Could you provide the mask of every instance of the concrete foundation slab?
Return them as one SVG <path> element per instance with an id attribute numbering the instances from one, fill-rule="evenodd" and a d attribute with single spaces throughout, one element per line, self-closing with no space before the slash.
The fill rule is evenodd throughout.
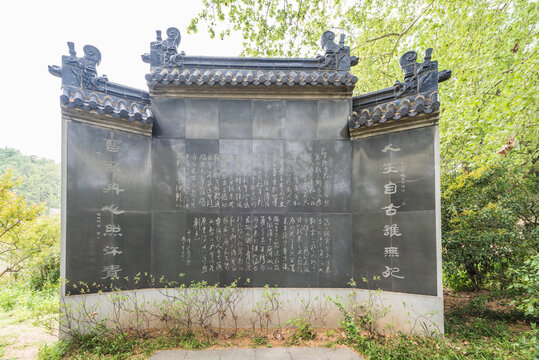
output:
<path id="1" fill-rule="evenodd" d="M 334 349 L 297 347 L 298 348 L 270 348 L 246 349 L 199 350 L 194 351 L 184 350 L 172 350 L 160 351 L 153 355 L 149 360 L 204 360 L 208 359 L 219 360 L 231 359 L 238 360 L 320 360 L 331 360 L 335 359 L 342 360 L 365 360 L 352 350 L 343 348 Z"/>

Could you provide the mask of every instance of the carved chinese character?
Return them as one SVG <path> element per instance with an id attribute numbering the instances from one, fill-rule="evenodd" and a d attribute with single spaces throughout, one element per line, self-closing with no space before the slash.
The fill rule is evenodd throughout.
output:
<path id="1" fill-rule="evenodd" d="M 400 279 L 404 279 L 406 277 L 402 276 L 396 275 L 400 270 L 396 267 L 393 267 L 385 266 L 386 269 L 383 273 L 382 271 L 382 275 L 384 278 L 388 278 L 390 276 Z"/>
<path id="2" fill-rule="evenodd" d="M 383 164 L 383 169 L 382 174 L 397 173 L 398 171 L 397 167 L 391 163 L 385 163 L 387 164 Z"/>
<path id="3" fill-rule="evenodd" d="M 120 225 L 108 224 L 105 227 L 105 236 L 124 236 L 120 233 L 121 231 L 121 227 Z"/>
<path id="4" fill-rule="evenodd" d="M 114 139 L 114 135 L 115 134 L 111 133 L 111 136 L 112 137 L 103 139 L 105 141 L 106 151 L 111 152 L 118 152 L 119 150 L 119 145 L 121 142 L 120 140 Z"/>
<path id="5" fill-rule="evenodd" d="M 389 181 L 389 183 L 384 185 L 384 194 L 390 194 L 388 195 L 395 194 L 397 191 L 397 184 L 393 183 L 394 182 Z"/>
<path id="6" fill-rule="evenodd" d="M 384 232 L 384 236 L 388 236 L 392 237 L 395 236 L 399 236 L 403 235 L 399 232 L 399 228 L 397 224 L 393 224 L 391 225 L 385 225 L 383 230 Z"/>
<path id="7" fill-rule="evenodd" d="M 104 255 L 110 255 L 115 256 L 118 254 L 122 254 L 123 252 L 119 250 L 119 247 L 107 246 L 106 245 L 104 249 L 103 247 Z"/>
<path id="8" fill-rule="evenodd" d="M 390 144 L 386 146 L 381 151 L 385 153 L 389 151 L 392 151 L 397 152 L 402 150 L 399 148 L 394 148 L 393 149 L 392 144 Z"/>
<path id="9" fill-rule="evenodd" d="M 108 161 L 106 162 L 105 163 L 105 168 L 104 170 L 108 172 L 121 172 L 120 167 L 120 162 L 116 161 Z"/>
<path id="10" fill-rule="evenodd" d="M 382 208 L 387 216 L 392 216 L 396 214 L 397 212 L 396 208 L 397 209 L 401 207 L 399 206 L 395 206 L 395 205 L 391 203 L 387 206 Z"/>
<path id="11" fill-rule="evenodd" d="M 111 265 L 107 266 L 104 266 L 102 272 L 105 272 L 106 274 L 105 276 L 100 279 L 114 278 L 118 278 L 118 272 L 122 271 L 122 270 L 119 265 Z"/>
<path id="12" fill-rule="evenodd" d="M 387 257 L 399 257 L 398 247 L 385 247 L 384 250 L 384 256 Z"/>
<path id="13" fill-rule="evenodd" d="M 124 189 L 121 189 L 118 183 L 111 183 L 111 184 L 107 184 L 107 185 L 103 190 L 104 193 L 107 193 L 112 191 L 116 193 L 117 196 L 119 193 L 124 191 Z"/>
<path id="14" fill-rule="evenodd" d="M 115 215 L 121 214 L 125 212 L 125 210 L 122 210 L 118 209 L 118 206 L 114 204 L 110 205 L 107 205 L 102 207 L 102 211 L 108 211 Z"/>

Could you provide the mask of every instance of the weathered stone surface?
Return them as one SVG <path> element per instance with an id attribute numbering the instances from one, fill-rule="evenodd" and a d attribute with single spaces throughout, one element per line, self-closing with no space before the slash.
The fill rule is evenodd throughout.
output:
<path id="1" fill-rule="evenodd" d="M 172 350 L 160 351 L 149 358 L 152 360 L 202 360 L 208 359 L 231 360 L 327 360 L 359 360 L 364 359 L 350 349 L 340 348 L 336 349 L 316 348 L 292 348 L 268 348 L 246 349 L 201 350 L 194 351 L 180 350 Z"/>

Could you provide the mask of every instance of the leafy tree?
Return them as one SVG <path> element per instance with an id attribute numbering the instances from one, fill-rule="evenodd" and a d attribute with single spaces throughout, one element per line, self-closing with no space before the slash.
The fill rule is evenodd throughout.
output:
<path id="1" fill-rule="evenodd" d="M 527 192 L 533 185 L 525 185 L 508 175 L 509 161 L 505 157 L 472 170 L 465 170 L 446 175 L 442 180 L 442 229 L 444 236 L 444 261 L 446 282 L 456 288 L 483 289 L 488 282 L 494 281 L 503 286 L 512 281 L 508 276 L 511 268 L 520 264 L 526 259 L 531 250 L 536 249 L 539 244 L 535 201 Z"/>
<path id="2" fill-rule="evenodd" d="M 23 194 L 28 201 L 35 204 L 44 203 L 50 208 L 60 208 L 60 168 L 59 164 L 51 160 L 21 154 L 20 151 L 10 148 L 0 149 L 0 174 L 4 173 L 9 169 L 13 169 L 14 175 L 24 180 L 18 184 L 15 189 L 18 193 Z"/>
<path id="3" fill-rule="evenodd" d="M 440 121 L 441 164 L 443 189 L 443 228 L 444 266 L 447 274 L 462 274 L 464 278 L 453 277 L 453 285 L 464 282 L 472 288 L 481 288 L 491 281 L 509 278 L 508 269 L 537 253 L 537 221 L 539 197 L 538 193 L 539 125 L 539 56 L 538 51 L 539 3 L 535 1 L 459 0 L 369 0 L 354 2 L 338 0 L 203 0 L 204 8 L 191 22 L 188 30 L 196 32 L 200 26 L 206 26 L 212 35 L 224 38 L 233 31 L 240 31 L 244 40 L 243 56 L 312 56 L 321 49 L 318 44 L 321 33 L 329 29 L 349 35 L 346 42 L 360 63 L 351 70 L 359 79 L 354 92 L 363 93 L 390 86 L 403 75 L 398 66 L 398 57 L 406 51 L 414 49 L 420 53 L 428 47 L 434 47 L 434 58 L 439 60 L 440 67 L 452 70 L 453 78 L 439 86 L 443 106 Z"/>
<path id="4" fill-rule="evenodd" d="M 428 47 L 434 47 L 434 57 L 440 61 L 440 67 L 452 69 L 454 77 L 440 86 L 443 110 L 441 122 L 443 169 L 448 171 L 473 161 L 477 155 L 489 154 L 490 159 L 494 158 L 498 149 L 513 136 L 516 150 L 527 160 L 537 159 L 539 150 L 535 143 L 539 135 L 539 128 L 534 121 L 538 114 L 539 86 L 538 45 L 539 3 L 531 1 L 464 0 L 460 1 L 442 0 L 433 1 L 375 0 L 352 2 L 336 0 L 203 0 L 204 8 L 191 22 L 188 30 L 195 32 L 205 23 L 211 33 L 224 37 L 232 31 L 241 31 L 244 41 L 244 56 L 282 56 L 313 55 L 321 50 L 318 43 L 323 30 L 331 29 L 348 35 L 346 42 L 351 48 L 352 54 L 359 57 L 359 64 L 352 69 L 359 79 L 355 92 L 362 93 L 390 86 L 403 75 L 397 64 L 399 56 L 411 48 L 420 52 Z"/>
<path id="5" fill-rule="evenodd" d="M 537 253 L 535 256 L 525 261 L 523 265 L 513 270 L 513 274 L 516 278 L 515 282 L 511 285 L 512 289 L 516 291 L 516 299 L 513 301 L 522 312 L 535 318 L 539 318 L 539 298 L 537 295 L 539 292 L 539 256 Z"/>
<path id="6" fill-rule="evenodd" d="M 58 245 L 59 241 L 59 223 L 57 218 L 51 218 L 40 216 L 44 209 L 43 205 L 29 204 L 25 201 L 24 197 L 16 194 L 12 189 L 21 182 L 12 180 L 12 171 L 8 170 L 0 179 L 0 279 L 8 275 L 20 272 L 26 266 L 38 263 L 51 254 Z"/>

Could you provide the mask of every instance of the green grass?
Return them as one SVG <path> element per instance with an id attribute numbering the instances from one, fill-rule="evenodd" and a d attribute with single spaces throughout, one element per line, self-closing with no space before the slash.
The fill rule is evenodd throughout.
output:
<path id="1" fill-rule="evenodd" d="M 9 344 L 6 339 L 1 339 L 0 337 L 0 357 L 3 357 L 4 354 L 6 349 L 6 346 L 9 345 Z"/>
<path id="2" fill-rule="evenodd" d="M 40 316 L 58 313 L 59 303 L 58 289 L 53 284 L 43 290 L 38 291 L 30 289 L 25 283 L 9 283 L 7 284 L 2 284 L 0 291 L 0 313 L 8 313 L 18 321 L 23 321 L 29 319 L 34 319 Z"/>
<path id="3" fill-rule="evenodd" d="M 480 359 L 539 359 L 538 330 L 534 328 L 526 331 L 516 331 L 511 329 L 517 328 L 516 324 L 507 319 L 514 319 L 515 314 L 492 311 L 479 311 L 481 307 L 473 303 L 445 315 L 446 332 L 444 337 L 411 336 L 403 334 L 389 337 L 379 336 L 367 339 L 361 335 L 361 331 L 350 324 L 346 330 L 350 336 L 344 343 L 356 349 L 368 359 Z"/>
<path id="4" fill-rule="evenodd" d="M 268 338 L 263 336 L 256 336 L 252 338 L 252 346 L 255 347 L 263 346 L 267 346 L 269 342 Z"/>
<path id="5" fill-rule="evenodd" d="M 77 337 L 67 341 L 60 341 L 55 344 L 42 347 L 39 352 L 39 359 L 48 360 L 53 360 L 66 358 L 79 359 L 128 359 L 134 356 L 144 358 L 151 356 L 154 352 L 165 349 L 178 348 L 190 350 L 198 350 L 206 348 L 214 344 L 210 341 L 198 339 L 195 335 L 189 333 L 169 332 L 168 334 L 152 338 L 144 339 L 133 337 L 123 334 L 113 337 L 101 336 L 97 334 L 93 334 Z"/>

